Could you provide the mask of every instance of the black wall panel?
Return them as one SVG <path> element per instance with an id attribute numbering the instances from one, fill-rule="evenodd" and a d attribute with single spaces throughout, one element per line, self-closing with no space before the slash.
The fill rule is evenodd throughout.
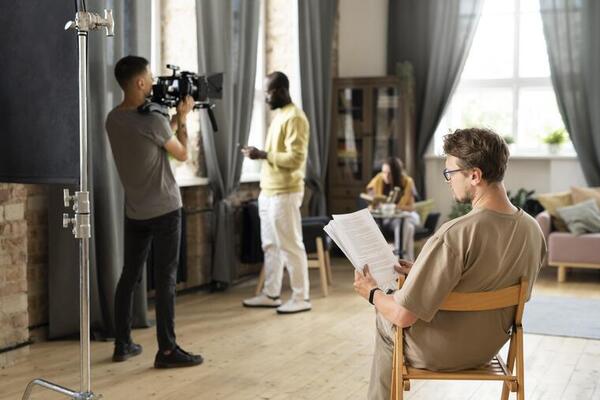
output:
<path id="1" fill-rule="evenodd" d="M 79 140 L 77 36 L 74 30 L 64 31 L 64 24 L 75 17 L 75 2 L 67 0 L 40 1 L 36 0 L 0 0 L 0 182 L 45 183 L 77 183 L 79 178 Z"/>

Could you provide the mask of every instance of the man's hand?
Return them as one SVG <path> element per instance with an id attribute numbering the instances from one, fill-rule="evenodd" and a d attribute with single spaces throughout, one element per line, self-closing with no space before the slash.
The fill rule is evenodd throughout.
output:
<path id="1" fill-rule="evenodd" d="M 368 265 L 365 265 L 363 269 L 363 274 L 355 270 L 354 290 L 362 297 L 368 300 L 371 289 L 378 287 L 376 282 L 370 273 Z"/>
<path id="2" fill-rule="evenodd" d="M 246 157 L 247 157 L 253 160 L 260 159 L 266 159 L 267 157 L 267 152 L 260 150 L 253 146 L 246 146 L 241 149 L 242 154 Z"/>
<path id="3" fill-rule="evenodd" d="M 194 100 L 192 96 L 188 95 L 188 96 L 177 104 L 176 109 L 176 116 L 180 121 L 185 122 L 185 119 L 194 106 Z"/>
<path id="4" fill-rule="evenodd" d="M 401 274 L 408 275 L 412 267 L 413 263 L 412 261 L 401 259 L 394 266 L 395 271 Z"/>

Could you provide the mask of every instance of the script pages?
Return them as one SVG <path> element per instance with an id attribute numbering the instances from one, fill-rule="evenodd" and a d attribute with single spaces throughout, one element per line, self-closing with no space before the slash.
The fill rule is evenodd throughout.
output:
<path id="1" fill-rule="evenodd" d="M 334 215 L 332 220 L 324 227 L 325 231 L 342 251 L 352 264 L 356 270 L 362 272 L 364 265 L 368 265 L 371 274 L 381 289 L 395 287 L 396 273 L 393 267 L 397 259 L 367 208 L 353 213 Z"/>

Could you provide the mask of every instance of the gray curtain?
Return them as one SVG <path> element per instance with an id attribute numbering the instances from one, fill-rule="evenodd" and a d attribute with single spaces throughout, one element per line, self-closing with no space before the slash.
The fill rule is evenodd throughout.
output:
<path id="1" fill-rule="evenodd" d="M 397 62 L 408 61 L 413 64 L 415 74 L 416 150 L 415 148 L 417 166 L 415 179 L 420 193 L 425 196 L 425 168 L 424 155 L 451 96 L 457 84 L 469 51 L 482 9 L 483 0 L 390 0 L 388 17 L 388 73 L 395 74 Z"/>
<path id="2" fill-rule="evenodd" d="M 90 316 L 93 335 L 97 338 L 112 336 L 114 331 L 114 295 L 123 265 L 123 248 L 124 196 L 104 127 L 105 116 L 121 99 L 121 92 L 114 78 L 113 71 L 116 61 L 126 54 L 134 54 L 150 58 L 150 10 L 145 1 L 114 2 L 107 0 L 87 0 L 88 11 L 102 13 L 103 9 L 113 9 L 115 21 L 115 38 L 106 38 L 103 32 L 90 32 L 88 42 L 88 138 L 90 170 L 89 182 L 92 205 L 92 237 L 90 243 Z M 68 211 L 62 206 L 62 187 L 52 187 L 49 196 L 49 337 L 54 338 L 79 333 L 79 241 L 74 238 L 70 231 L 61 227 L 61 214 Z M 148 326 L 145 275 L 135 295 L 134 308 L 134 327 Z M 73 37 L 73 46 L 77 44 L 75 32 L 69 32 Z"/>
<path id="3" fill-rule="evenodd" d="M 247 143 L 251 121 L 254 95 L 260 4 L 260 0 L 196 0 L 198 33 L 198 65 L 201 74 L 224 73 L 223 92 L 223 99 L 216 101 L 215 114 L 219 131 L 213 132 L 206 113 L 201 113 L 201 129 L 206 158 L 207 170 L 214 193 L 214 236 L 212 279 L 215 284 L 227 286 L 233 282 L 236 274 L 235 265 L 233 214 L 233 208 L 229 197 L 238 188 L 243 160 L 238 144 L 243 145 Z"/>
<path id="4" fill-rule="evenodd" d="M 299 26 L 300 70 L 303 109 L 307 115 L 310 126 L 310 133 L 309 150 L 306 177 L 306 183 L 313 193 L 309 205 L 310 215 L 326 215 L 326 207 L 325 184 L 328 159 L 331 116 L 332 45 L 333 41 L 334 26 L 338 2 L 337 0 L 298 0 Z"/>
<path id="5" fill-rule="evenodd" d="M 588 184 L 592 186 L 600 186 L 600 111 L 600 49 L 600 2 L 592 0 L 540 0 L 541 12 L 549 59 L 553 85 L 561 114 L 574 146 Z"/>

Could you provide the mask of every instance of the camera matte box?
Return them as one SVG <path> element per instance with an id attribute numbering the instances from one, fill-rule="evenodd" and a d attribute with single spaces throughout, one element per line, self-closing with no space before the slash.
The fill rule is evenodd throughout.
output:
<path id="1" fill-rule="evenodd" d="M 79 179 L 79 135 L 78 54 L 77 33 L 63 30 L 66 22 L 75 18 L 74 2 L 67 0 L 46 1 L 28 0 L 14 1 L 0 1 L 0 139 L 0 182 L 33 183 L 77 183 Z"/>

